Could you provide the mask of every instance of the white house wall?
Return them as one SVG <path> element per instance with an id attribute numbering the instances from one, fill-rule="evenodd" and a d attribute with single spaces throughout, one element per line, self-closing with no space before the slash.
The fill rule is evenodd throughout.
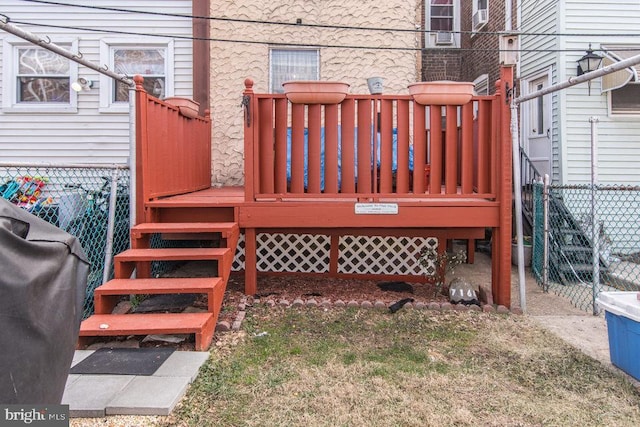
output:
<path id="1" fill-rule="evenodd" d="M 611 115 L 609 109 L 609 94 L 601 94 L 601 80 L 597 79 L 592 82 L 590 96 L 587 83 L 566 89 L 566 113 L 563 121 L 566 131 L 566 153 L 565 170 L 563 183 L 568 184 L 588 183 L 591 175 L 590 140 L 589 116 L 598 116 L 598 169 L 599 181 L 604 184 L 640 185 L 640 115 Z M 606 34 L 637 34 L 640 20 L 640 2 L 636 0 L 625 0 L 613 2 L 605 2 L 589 0 L 565 0 L 565 33 L 582 35 L 564 38 L 564 48 L 568 50 L 575 49 L 577 52 L 567 52 L 565 61 L 560 63 L 567 78 L 576 75 L 576 62 L 584 53 L 591 42 L 593 49 L 599 49 L 601 45 L 633 43 L 640 44 L 638 37 L 626 37 L 606 36 Z"/>
<path id="2" fill-rule="evenodd" d="M 384 78 L 385 93 L 407 93 L 408 84 L 416 81 L 418 73 L 417 59 L 419 55 L 414 49 L 420 46 L 420 32 L 371 31 L 239 23 L 219 21 L 211 21 L 211 38 L 250 41 L 254 43 L 211 42 L 211 103 L 213 123 L 213 183 L 218 184 L 240 184 L 243 180 L 243 114 L 240 106 L 245 78 L 252 78 L 255 92 L 269 92 L 269 43 L 289 43 L 379 47 L 383 46 L 408 48 L 406 50 L 378 50 L 320 48 L 320 79 L 344 81 L 350 84 L 350 93 L 368 93 L 366 81 L 368 77 L 379 76 Z M 421 14 L 418 1 L 389 0 L 384 2 L 366 2 L 351 0 L 301 1 L 281 1 L 258 2 L 246 0 L 212 2 L 211 16 L 263 21 L 294 22 L 299 18 L 305 24 L 323 24 L 363 27 L 419 29 Z"/>
<path id="3" fill-rule="evenodd" d="M 556 65 L 560 40 L 553 36 L 523 35 L 521 39 L 521 48 L 526 52 L 521 53 L 520 76 L 523 80 L 528 81 L 550 72 L 552 85 L 560 82 Z M 560 5 L 558 0 L 543 0 L 537 1 L 521 0 L 521 29 L 523 33 L 550 34 L 557 33 L 560 23 L 558 19 L 560 12 Z M 559 125 L 563 113 L 560 108 L 561 94 L 554 93 L 550 95 L 552 107 L 551 114 L 552 128 L 551 175 L 552 181 L 558 182 L 560 178 L 561 164 L 561 148 L 562 134 Z M 524 119 L 520 122 L 524 123 Z"/>
<path id="4" fill-rule="evenodd" d="M 77 112 L 51 113 L 9 112 L 4 108 L 0 110 L 0 159 L 5 162 L 87 163 L 118 164 L 127 163 L 129 154 L 129 112 L 100 112 L 100 91 L 107 90 L 97 72 L 79 65 L 78 75 L 99 83 L 91 91 L 78 93 Z M 147 40 L 158 41 L 157 36 L 147 39 L 138 35 L 108 34 L 61 28 L 20 24 L 18 20 L 44 25 L 50 24 L 60 26 L 83 27 L 149 34 L 188 37 L 173 40 L 174 63 L 173 70 L 174 88 L 168 88 L 168 95 L 192 97 L 192 41 L 188 39 L 192 33 L 192 20 L 187 18 L 111 12 L 102 10 L 39 4 L 13 0 L 3 0 L 1 13 L 7 15 L 13 23 L 21 28 L 53 41 L 75 39 L 79 50 L 85 59 L 101 65 L 100 40 L 120 40 L 142 44 Z M 191 0 L 139 0 L 135 2 L 96 0 L 89 1 L 67 0 L 66 3 L 191 15 Z M 12 65 L 2 60 L 8 53 L 1 51 L 5 40 L 20 40 L 13 35 L 0 31 L 0 74 Z"/>

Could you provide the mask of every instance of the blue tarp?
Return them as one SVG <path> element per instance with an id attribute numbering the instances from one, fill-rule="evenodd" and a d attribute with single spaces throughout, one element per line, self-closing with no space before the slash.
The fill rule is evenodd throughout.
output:
<path id="1" fill-rule="evenodd" d="M 324 191 L 325 179 L 325 130 L 321 127 L 321 155 L 320 159 L 321 177 L 320 188 Z M 304 128 L 304 185 L 306 189 L 308 185 L 308 128 Z M 397 129 L 393 129 L 392 134 L 392 171 L 397 171 L 398 161 Z M 287 181 L 291 182 L 291 150 L 292 128 L 287 128 Z M 341 179 L 341 149 L 342 145 L 340 128 L 338 131 L 338 185 L 340 185 Z M 357 180 L 357 158 L 358 160 L 357 151 L 358 147 L 357 138 L 357 127 L 354 134 L 354 146 L 355 156 L 354 163 L 356 178 Z M 380 133 L 376 133 L 377 139 L 377 151 L 376 156 L 377 162 L 377 166 L 380 167 L 380 144 L 381 138 Z M 413 170 L 413 146 L 409 144 L 409 170 Z M 373 149 L 373 140 L 371 144 Z"/>

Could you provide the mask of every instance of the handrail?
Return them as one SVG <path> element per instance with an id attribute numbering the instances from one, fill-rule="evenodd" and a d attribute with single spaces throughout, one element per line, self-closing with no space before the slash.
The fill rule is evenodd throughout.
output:
<path id="1" fill-rule="evenodd" d="M 520 159 L 521 181 L 521 185 L 523 186 L 522 197 L 523 212 L 531 224 L 533 223 L 533 210 L 534 206 L 533 193 L 533 184 L 542 181 L 542 175 L 533 164 L 528 156 L 525 152 L 522 146 L 520 146 Z"/>

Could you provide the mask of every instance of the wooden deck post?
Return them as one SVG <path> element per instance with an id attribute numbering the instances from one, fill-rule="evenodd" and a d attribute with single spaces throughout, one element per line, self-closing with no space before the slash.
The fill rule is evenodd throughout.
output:
<path id="1" fill-rule="evenodd" d="M 498 104 L 497 108 L 498 112 L 493 122 L 497 127 L 498 148 L 497 159 L 497 171 L 499 179 L 497 181 L 497 193 L 500 204 L 499 217 L 499 227 L 494 229 L 492 249 L 492 287 L 494 300 L 497 304 L 511 307 L 511 263 L 510 259 L 512 223 L 512 157 L 511 152 L 510 111 L 509 96 L 512 94 L 508 91 L 513 88 L 513 69 L 509 67 L 501 67 L 501 75 L 496 92 Z"/>
<path id="2" fill-rule="evenodd" d="M 257 291 L 257 240 L 256 229 L 252 228 L 245 229 L 245 295 L 255 295 Z"/>

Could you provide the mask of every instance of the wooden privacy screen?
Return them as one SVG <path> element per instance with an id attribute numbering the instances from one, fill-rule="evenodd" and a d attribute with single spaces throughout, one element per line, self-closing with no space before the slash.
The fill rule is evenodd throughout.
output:
<path id="1" fill-rule="evenodd" d="M 446 197 L 495 199 L 497 132 L 492 132 L 492 103 L 499 102 L 495 96 L 476 97 L 467 105 L 425 106 L 414 102 L 409 95 L 349 95 L 342 103 L 330 105 L 290 103 L 282 94 L 253 94 L 249 81 L 245 93 L 250 100 L 245 122 L 245 168 L 247 201 L 285 197 L 414 197 Z"/>

